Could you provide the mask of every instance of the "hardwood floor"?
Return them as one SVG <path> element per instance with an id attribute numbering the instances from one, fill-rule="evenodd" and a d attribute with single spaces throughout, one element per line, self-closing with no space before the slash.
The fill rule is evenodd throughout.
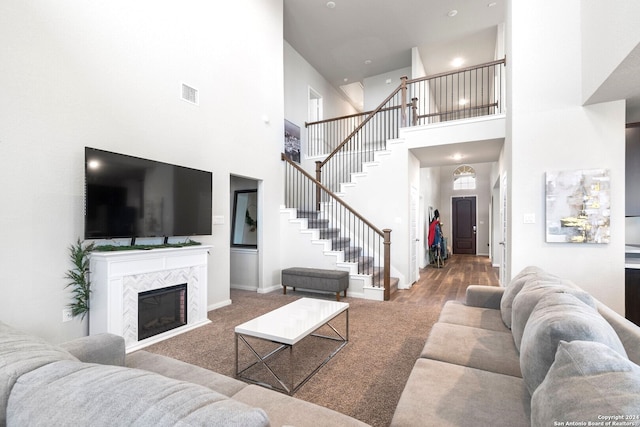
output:
<path id="1" fill-rule="evenodd" d="M 420 278 L 410 289 L 397 291 L 392 294 L 390 299 L 395 302 L 415 304 L 443 304 L 449 300 L 457 300 L 464 301 L 467 286 L 472 284 L 481 285 L 499 286 L 498 269 L 492 266 L 488 257 L 471 255 L 451 255 L 442 268 L 436 268 L 432 266 L 428 266 L 420 271 Z"/>

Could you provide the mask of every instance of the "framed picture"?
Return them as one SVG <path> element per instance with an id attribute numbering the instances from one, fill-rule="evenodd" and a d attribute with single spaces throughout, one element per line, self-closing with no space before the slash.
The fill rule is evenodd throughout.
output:
<path id="1" fill-rule="evenodd" d="M 257 190 L 239 190 L 234 192 L 234 197 L 231 245 L 237 247 L 248 247 L 257 248 L 258 224 L 257 220 L 258 216 L 257 201 Z"/>
<path id="2" fill-rule="evenodd" d="M 300 128 L 286 119 L 284 129 L 285 129 L 284 140 L 284 152 L 287 157 L 296 163 L 300 163 L 301 149 L 300 132 Z"/>
<path id="3" fill-rule="evenodd" d="M 605 244 L 610 242 L 610 175 L 608 169 L 583 170 L 552 172 L 546 172 L 546 242 L 552 242 Z"/>

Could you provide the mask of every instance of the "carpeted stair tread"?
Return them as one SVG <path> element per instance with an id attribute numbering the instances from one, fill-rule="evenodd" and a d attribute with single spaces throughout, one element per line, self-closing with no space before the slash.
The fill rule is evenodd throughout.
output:
<path id="1" fill-rule="evenodd" d="M 348 248 L 343 248 L 342 250 L 344 254 L 344 261 L 349 262 L 357 262 L 357 260 L 361 253 L 362 249 L 363 248 L 357 247 L 346 247 Z"/>
<path id="2" fill-rule="evenodd" d="M 333 250 L 340 250 L 348 248 L 351 240 L 349 237 L 337 237 L 331 239 L 332 247 Z"/>
<path id="3" fill-rule="evenodd" d="M 331 239 L 339 236 L 341 232 L 341 230 L 337 228 L 322 228 L 324 229 L 320 229 L 319 236 L 320 234 L 320 239 Z"/>
<path id="4" fill-rule="evenodd" d="M 311 218 L 316 219 L 318 216 L 319 212 L 317 211 L 301 210 L 297 210 L 297 218 Z"/>
<path id="5" fill-rule="evenodd" d="M 329 220 L 327 219 L 317 219 L 309 218 L 308 221 L 308 228 L 317 229 L 328 228 Z"/>

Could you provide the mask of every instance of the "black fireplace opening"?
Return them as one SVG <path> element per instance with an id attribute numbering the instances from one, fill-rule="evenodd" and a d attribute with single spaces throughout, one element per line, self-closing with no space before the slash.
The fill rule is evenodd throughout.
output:
<path id="1" fill-rule="evenodd" d="M 163 288 L 138 293 L 138 341 L 142 340 L 176 328 L 187 324 L 187 283 Z"/>

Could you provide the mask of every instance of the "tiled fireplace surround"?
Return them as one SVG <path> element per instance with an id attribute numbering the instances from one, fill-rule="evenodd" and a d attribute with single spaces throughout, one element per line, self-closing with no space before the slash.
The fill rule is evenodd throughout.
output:
<path id="1" fill-rule="evenodd" d="M 127 352 L 131 352 L 165 339 L 198 327 L 210 322 L 207 317 L 207 261 L 209 246 L 198 245 L 180 248 L 172 248 L 108 252 L 95 252 L 91 254 L 90 265 L 92 288 L 90 318 L 89 326 L 91 335 L 106 332 L 113 333 L 124 337 Z M 177 285 L 187 283 L 187 324 L 163 333 L 138 341 L 138 293 Z"/>

